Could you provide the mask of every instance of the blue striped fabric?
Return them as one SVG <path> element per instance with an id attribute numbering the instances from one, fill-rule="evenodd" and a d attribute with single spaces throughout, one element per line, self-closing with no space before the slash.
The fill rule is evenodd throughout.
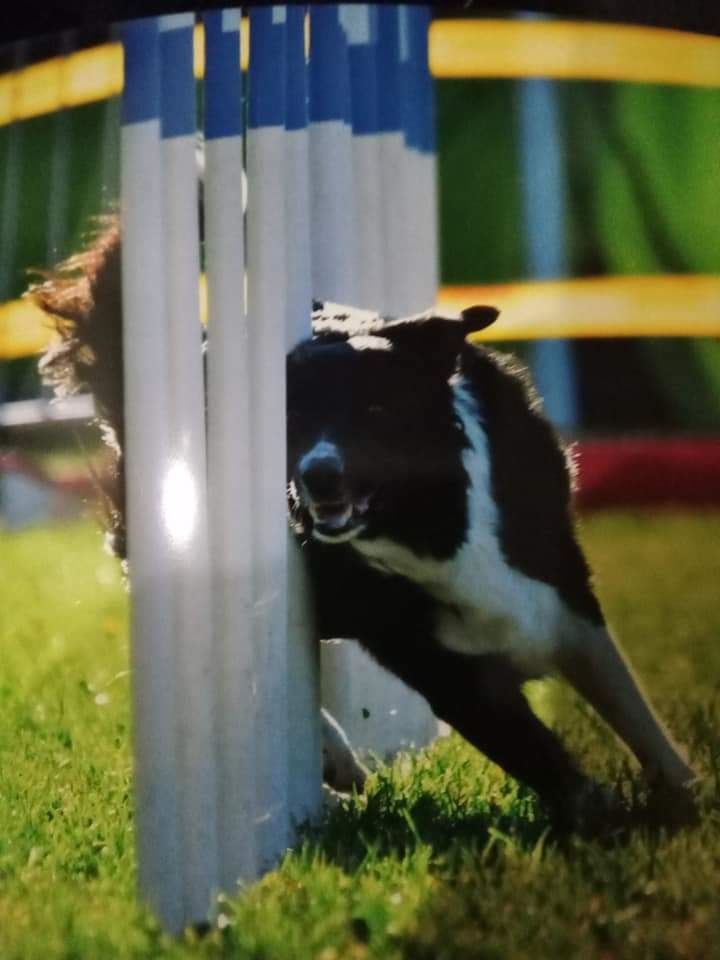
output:
<path id="1" fill-rule="evenodd" d="M 305 53 L 304 23 L 306 10 L 303 5 L 287 7 L 287 62 L 286 111 L 285 124 L 287 130 L 298 130 L 306 128 L 308 123 L 308 91 L 307 68 Z"/>
<path id="2" fill-rule="evenodd" d="M 401 58 L 400 71 L 401 107 L 406 144 L 411 148 L 423 153 L 434 153 L 435 147 L 434 86 L 428 63 L 428 31 L 430 20 L 430 9 L 426 6 L 407 6 L 400 9 L 401 27 Z"/>
<path id="3" fill-rule="evenodd" d="M 260 8 L 250 7 L 249 109 L 248 123 L 250 128 L 285 125 L 285 114 L 286 60 L 285 56 L 286 38 L 286 7 L 273 6 Z"/>
<path id="4" fill-rule="evenodd" d="M 195 135 L 197 122 L 196 115 L 195 83 L 193 72 L 193 26 L 186 17 L 176 18 L 160 18 L 160 32 L 159 36 L 161 71 L 161 130 L 163 139 Z M 162 22 L 180 18 L 186 25 L 165 29 Z"/>
<path id="5" fill-rule="evenodd" d="M 204 130 L 207 140 L 242 135 L 243 120 L 242 111 L 242 78 L 240 66 L 240 10 L 210 10 L 204 14 L 205 42 Z"/>
<path id="6" fill-rule="evenodd" d="M 121 38 L 124 50 L 124 84 L 121 116 L 123 125 L 139 123 L 160 117 L 161 104 L 158 18 L 146 18 L 124 22 L 121 27 Z"/>
<path id="7" fill-rule="evenodd" d="M 313 4 L 311 8 L 310 106 L 310 122 L 320 122 L 336 120 L 351 123 L 350 88 L 347 43 L 345 33 L 340 23 L 338 6 L 334 4 Z"/>

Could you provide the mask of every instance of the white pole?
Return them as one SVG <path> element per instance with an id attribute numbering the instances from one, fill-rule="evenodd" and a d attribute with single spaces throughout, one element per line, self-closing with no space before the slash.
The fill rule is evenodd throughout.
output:
<path id="1" fill-rule="evenodd" d="M 308 578 L 300 547 L 288 530 L 288 666 L 291 679 L 288 703 L 289 729 L 289 808 L 291 820 L 298 823 L 316 817 L 320 809 L 322 773 L 321 765 L 319 652 L 312 612 Z M 285 187 L 286 237 L 287 349 L 292 349 L 300 340 L 311 336 L 312 285 L 311 280 L 308 116 L 307 111 L 307 70 L 304 33 L 305 9 L 301 6 L 288 6 L 287 11 L 287 65 L 285 113 L 286 165 Z"/>
<path id="2" fill-rule="evenodd" d="M 242 82 L 240 67 L 240 9 L 228 9 L 205 12 L 205 253 L 208 299 L 208 476 L 215 646 L 217 775 L 218 787 L 219 878 L 222 888 L 231 892 L 239 881 L 250 882 L 258 873 L 254 823 L 257 818 L 256 745 L 253 640 L 252 478 L 248 336 L 244 278 L 243 145 Z"/>
<path id="3" fill-rule="evenodd" d="M 398 752 L 425 746 L 437 737 L 438 724 L 425 699 L 408 687 L 393 674 L 381 667 L 354 641 L 334 639 L 322 644 L 322 694 L 323 704 L 344 730 L 354 750 L 366 762 L 376 757 L 390 761 Z"/>
<path id="4" fill-rule="evenodd" d="M 179 701 L 176 716 L 185 921 L 206 921 L 217 879 L 217 839 L 215 766 L 212 714 L 213 693 L 213 662 L 207 510 L 205 403 L 199 299 L 199 237 L 196 157 L 196 115 L 193 51 L 194 14 L 186 13 L 159 17 L 161 69 L 161 117 L 164 205 L 165 284 L 167 336 L 166 350 L 169 367 L 171 412 L 169 417 L 170 461 L 166 471 L 163 504 L 164 520 L 170 532 L 175 583 L 176 679 Z"/>
<path id="5" fill-rule="evenodd" d="M 166 347 L 163 226 L 162 160 L 160 138 L 160 73 L 157 22 L 151 19 L 126 23 L 122 29 L 125 58 L 125 84 L 122 107 L 121 166 L 122 275 L 125 400 L 127 519 L 132 595 L 131 618 L 131 655 L 134 725 L 136 836 L 139 890 L 168 930 L 179 933 L 184 921 L 177 787 L 173 593 L 171 571 L 172 542 L 161 508 L 170 460 L 167 427 L 170 410 Z"/>
<path id="6" fill-rule="evenodd" d="M 249 118 L 247 157 L 249 188 L 247 218 L 248 308 L 251 364 L 250 369 L 254 528 L 256 656 L 258 703 L 257 723 L 259 820 L 258 847 L 261 870 L 273 865 L 289 841 L 288 783 L 288 719 L 287 568 L 285 391 L 286 319 L 285 274 L 285 109 L 285 45 L 286 7 L 275 6 L 250 9 Z"/>

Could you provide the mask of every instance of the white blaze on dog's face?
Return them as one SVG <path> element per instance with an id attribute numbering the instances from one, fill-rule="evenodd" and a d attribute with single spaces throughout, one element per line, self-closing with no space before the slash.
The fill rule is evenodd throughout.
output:
<path id="1" fill-rule="evenodd" d="M 459 453 L 464 438 L 454 410 L 452 392 L 448 384 L 464 339 L 472 328 L 467 320 L 424 316 L 401 321 L 384 321 L 372 313 L 339 308 L 314 313 L 314 338 L 299 345 L 288 357 L 288 479 L 292 507 L 305 532 L 324 542 L 342 543 L 360 536 L 394 535 L 406 543 L 420 516 L 457 483 L 465 483 Z M 474 317 L 474 328 L 485 325 L 497 314 L 489 308 Z"/>

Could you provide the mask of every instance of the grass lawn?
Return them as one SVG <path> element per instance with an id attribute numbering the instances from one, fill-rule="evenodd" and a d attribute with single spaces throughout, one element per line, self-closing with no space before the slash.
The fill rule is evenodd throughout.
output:
<path id="1" fill-rule="evenodd" d="M 372 957 L 430 960 L 509 958 L 658 958 L 720 958 L 720 515 L 605 513 L 584 519 L 583 535 L 609 617 L 665 719 L 707 777 L 702 824 L 669 837 L 636 833 L 625 845 L 609 846 L 575 840 L 561 849 L 549 841 L 532 797 L 454 736 L 373 776 L 368 794 L 331 813 L 322 828 L 259 884 L 221 905 L 221 926 L 202 941 L 169 942 L 134 900 L 134 861 L 128 737 L 127 604 L 114 561 L 102 552 L 100 536 L 90 522 L 0 537 L 0 959 L 13 960 L 69 958 L 251 957 L 266 960 L 359 960 Z M 590 769 L 630 790 L 634 768 L 593 714 L 565 690 L 553 685 L 543 691 L 557 724 Z"/>

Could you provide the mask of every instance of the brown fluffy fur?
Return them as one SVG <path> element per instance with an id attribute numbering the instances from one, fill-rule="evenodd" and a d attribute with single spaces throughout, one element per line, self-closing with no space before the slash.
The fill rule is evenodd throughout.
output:
<path id="1" fill-rule="evenodd" d="M 52 386 L 59 397 L 88 392 L 94 397 L 97 420 L 113 458 L 100 483 L 109 543 L 114 553 L 124 559 L 126 555 L 124 511 L 124 482 L 122 453 L 124 442 L 123 411 L 122 307 L 119 222 L 115 215 L 101 218 L 86 249 L 63 262 L 40 283 L 30 288 L 26 295 L 48 315 L 60 338 L 42 357 L 39 367 L 44 382 Z"/>

